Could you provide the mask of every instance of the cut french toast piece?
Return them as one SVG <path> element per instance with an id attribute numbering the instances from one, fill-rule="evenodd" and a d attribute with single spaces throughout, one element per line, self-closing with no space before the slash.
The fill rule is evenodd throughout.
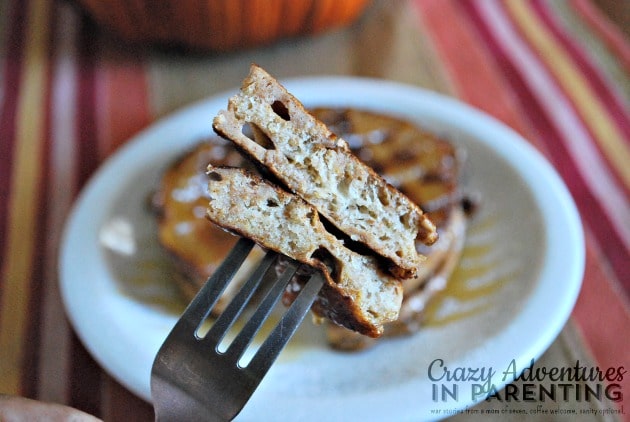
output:
<path id="1" fill-rule="evenodd" d="M 267 169 L 289 189 L 317 209 L 323 216 L 351 239 L 365 245 L 388 260 L 391 273 L 400 278 L 414 277 L 423 259 L 416 249 L 416 239 L 430 245 L 437 240 L 436 227 L 420 208 L 350 152 L 347 142 L 330 132 L 326 126 L 306 111 L 301 103 L 270 75 L 258 66 L 252 65 L 249 76 L 244 80 L 240 91 L 229 100 L 227 110 L 220 111 L 213 121 L 213 129 L 221 136 L 232 141 L 242 150 Z M 251 129 L 253 136 L 246 136 L 245 129 Z"/>
<path id="2" fill-rule="evenodd" d="M 327 231 L 314 208 L 299 197 L 280 188 L 257 175 L 238 168 L 208 166 L 208 192 L 210 199 L 207 215 L 211 221 L 227 230 L 254 240 L 265 248 L 276 251 L 320 270 L 324 275 L 327 282 L 322 289 L 313 310 L 323 309 L 326 317 L 336 323 L 352 330 L 371 337 L 377 337 L 382 334 L 384 325 L 397 319 L 402 299 L 402 288 L 400 280 L 381 270 L 375 257 L 362 255 L 345 247 L 342 241 Z"/>

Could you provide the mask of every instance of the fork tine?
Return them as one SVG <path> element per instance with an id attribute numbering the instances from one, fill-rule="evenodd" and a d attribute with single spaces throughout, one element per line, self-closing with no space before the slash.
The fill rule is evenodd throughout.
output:
<path id="1" fill-rule="evenodd" d="M 240 238 L 230 252 L 226 258 L 204 285 L 188 306 L 184 313 L 186 317 L 187 322 L 192 322 L 196 324 L 201 324 L 208 316 L 223 292 L 249 254 L 255 243 L 247 238 Z M 196 336 L 198 326 L 194 328 Z"/>
<path id="2" fill-rule="evenodd" d="M 324 278 L 319 270 L 312 276 L 275 327 L 272 332 L 265 340 L 247 366 L 247 370 L 255 374 L 259 379 L 263 377 L 291 338 L 310 309 L 313 303 L 324 283 Z"/>
<path id="3" fill-rule="evenodd" d="M 208 341 L 218 346 L 221 341 L 234 322 L 240 315 L 246 306 L 263 279 L 263 278 L 277 257 L 277 253 L 272 251 L 268 251 L 255 270 L 226 308 L 216 320 L 204 338 L 204 341 Z"/>
<path id="4" fill-rule="evenodd" d="M 237 362 L 245 351 L 279 299 L 286 286 L 297 270 L 300 264 L 292 260 L 287 266 L 284 272 L 274 283 L 252 316 L 230 345 L 225 353 L 230 356 Z"/>
<path id="5" fill-rule="evenodd" d="M 275 278 L 251 317 L 224 353 L 217 349 L 225 334 L 243 311 L 261 285 L 265 275 L 278 256 L 276 252 L 267 253 L 256 269 L 212 326 L 204 338 L 200 338 L 198 331 L 216 303 L 253 248 L 254 241 L 242 238 L 237 243 L 220 266 L 197 294 L 173 328 L 156 355 L 151 372 L 151 390 L 158 420 L 190 420 L 201 416 L 205 418 L 232 419 L 237 415 L 252 395 L 271 366 L 294 333 L 310 308 L 324 282 L 323 276 L 318 272 L 311 278 L 254 355 L 248 365 L 244 367 L 238 363 L 261 327 L 272 311 L 301 264 L 290 259 L 283 274 Z"/>

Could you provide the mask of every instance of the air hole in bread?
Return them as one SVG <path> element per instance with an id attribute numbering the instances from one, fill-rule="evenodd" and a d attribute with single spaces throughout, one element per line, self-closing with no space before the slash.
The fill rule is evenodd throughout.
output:
<path id="1" fill-rule="evenodd" d="M 337 189 L 343 197 L 344 196 L 348 196 L 350 192 L 350 190 L 351 178 L 346 176 L 347 177 L 341 178 L 339 179 L 337 183 Z"/>
<path id="2" fill-rule="evenodd" d="M 373 219 L 377 219 L 378 217 L 375 211 L 369 207 L 365 205 L 359 205 L 358 208 L 358 210 L 361 214 L 369 216 L 373 218 Z"/>
<path id="3" fill-rule="evenodd" d="M 270 199 L 267 199 L 267 206 L 270 207 L 278 207 L 279 205 L 279 203 L 273 199 L 272 198 L 268 198 Z"/>
<path id="4" fill-rule="evenodd" d="M 271 107 L 274 112 L 285 121 L 290 121 L 291 119 L 288 108 L 287 108 L 285 104 L 278 100 L 277 100 L 272 103 Z"/>
<path id="5" fill-rule="evenodd" d="M 274 150 L 275 146 L 271 139 L 262 131 L 259 127 L 252 123 L 245 123 L 242 128 L 242 133 L 248 138 L 265 149 L 268 150 Z"/>
<path id="6" fill-rule="evenodd" d="M 223 180 L 223 178 L 219 173 L 215 171 L 212 171 L 208 173 L 208 176 L 211 181 L 219 182 Z"/>
<path id="7" fill-rule="evenodd" d="M 341 262 L 330 253 L 326 248 L 320 247 L 311 255 L 311 258 L 319 261 L 325 264 L 328 269 L 333 280 L 337 280 L 341 267 Z"/>
<path id="8" fill-rule="evenodd" d="M 378 196 L 379 199 L 381 203 L 385 206 L 389 206 L 390 204 L 390 196 L 386 189 L 379 189 Z"/>

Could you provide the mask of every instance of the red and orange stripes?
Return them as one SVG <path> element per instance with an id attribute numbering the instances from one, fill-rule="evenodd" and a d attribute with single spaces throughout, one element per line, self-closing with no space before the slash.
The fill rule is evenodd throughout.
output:
<path id="1" fill-rule="evenodd" d="M 520 107 L 516 98 L 510 90 L 500 68 L 487 65 L 492 59 L 476 34 L 474 28 L 462 9 L 460 2 L 427 0 L 420 0 L 415 2 L 419 12 L 419 16 L 432 38 L 443 66 L 454 87 L 455 95 L 499 119 L 527 138 L 536 141 L 525 116 L 520 111 Z M 541 144 L 535 145 L 541 149 Z"/>
<path id="2" fill-rule="evenodd" d="M 575 111 L 591 134 L 590 138 L 596 142 L 601 150 L 627 190 L 630 190 L 630 168 L 627 164 L 630 160 L 630 140 L 627 136 L 630 125 L 614 91 L 605 86 L 601 77 L 590 64 L 587 57 L 574 45 L 570 43 L 569 38 L 562 33 L 558 23 L 552 17 L 544 3 L 540 1 L 523 2 L 519 1 L 507 1 L 506 5 L 509 12 L 526 38 L 575 108 Z"/>
<path id="3" fill-rule="evenodd" d="M 620 283 L 627 283 L 630 277 L 626 263 L 630 255 L 630 234 L 627 222 L 630 217 L 628 168 L 625 164 L 630 153 L 627 137 L 628 116 L 613 87 L 606 83 L 589 62 L 588 56 L 582 52 L 577 56 L 577 45 L 566 49 L 567 41 L 556 37 L 561 31 L 557 23 L 551 22 L 542 2 L 453 2 L 417 1 L 417 5 L 428 25 L 452 78 L 463 86 L 474 83 L 479 87 L 475 91 L 463 89 L 458 92 L 465 100 L 496 115 L 497 102 L 504 103 L 506 97 L 520 104 L 506 109 L 512 117 L 502 119 L 523 133 L 523 127 L 529 127 L 529 139 L 547 152 L 561 172 L 576 198 L 587 224 L 594 230 L 601 245 L 612 245 L 607 249 Z M 487 49 L 484 54 L 473 55 L 460 52 L 462 45 L 450 46 L 443 41 L 455 29 L 469 34 L 458 34 L 457 39 L 474 39 L 481 36 Z M 470 80 L 471 69 L 481 75 L 493 75 Z M 474 48 L 475 40 L 463 49 Z"/>
<path id="4" fill-rule="evenodd" d="M 32 300 L 34 267 L 38 265 L 34 259 L 38 253 L 40 234 L 44 229 L 41 225 L 40 214 L 44 180 L 42 160 L 46 146 L 46 95 L 48 87 L 49 70 L 47 54 L 50 38 L 49 25 L 50 3 L 42 0 L 32 2 L 29 7 L 22 9 L 22 5 L 15 5 L 15 26 L 24 26 L 22 39 L 12 46 L 19 48 L 23 45 L 23 53 L 13 53 L 15 62 L 11 63 L 14 80 L 5 79 L 8 84 L 17 83 L 19 87 L 14 98 L 6 98 L 3 119 L 13 120 L 14 126 L 7 122 L 2 134 L 3 144 L 7 143 L 11 145 L 10 159 L 3 157 L 3 161 L 10 165 L 8 179 L 8 190 L 3 206 L 4 225 L 1 275 L 2 279 L 2 293 L 0 297 L 0 349 L 3 355 L 0 361 L 0 373 L 4 391 L 17 392 L 21 389 L 24 344 L 29 341 L 29 307 Z"/>
<path id="5" fill-rule="evenodd" d="M 630 71 L 630 46 L 619 28 L 610 24 L 604 14 L 589 0 L 571 0 L 571 4 L 575 7 L 576 11 L 580 13 L 584 19 L 600 37 L 614 56 L 616 56 L 629 73 Z"/>
<path id="6" fill-rule="evenodd" d="M 618 337 L 615 347 L 602 346 L 601 333 L 611 334 L 611 326 L 620 331 L 630 324 L 628 300 L 630 293 L 630 217 L 629 140 L 628 136 L 629 118 L 627 105 L 601 70 L 607 67 L 588 54 L 554 16 L 547 1 L 450 1 L 418 0 L 415 4 L 452 79 L 462 87 L 456 91 L 461 98 L 498 117 L 523 134 L 548 156 L 568 185 L 580 209 L 587 231 L 587 270 L 581 295 L 574 316 L 588 339 L 593 339 L 595 357 L 603 365 L 615 366 L 627 359 L 629 340 Z M 454 45 L 446 42 L 457 31 L 456 40 L 471 40 L 464 45 Z M 499 114 L 496 110 L 507 98 L 512 106 Z M 628 46 L 617 36 L 617 50 L 625 50 Z M 471 83 L 478 84 L 475 90 L 465 89 Z M 483 50 L 476 54 L 466 51 L 472 48 Z M 584 30 L 593 29 L 585 24 Z M 583 7 L 587 0 L 580 0 Z"/>
<path id="7" fill-rule="evenodd" d="M 1 6 L 10 13 L 2 39 L 6 53 L 1 62 L 0 113 L 0 340 L 0 392 L 68 403 L 87 394 L 96 394 L 89 400 L 79 400 L 83 403 L 93 402 L 94 408 L 84 409 L 98 414 L 102 372 L 73 335 L 64 314 L 58 289 L 56 263 L 63 224 L 77 193 L 99 164 L 125 140 L 147 124 L 151 118 L 146 73 L 141 61 L 117 57 L 104 64 L 99 46 L 103 44 L 89 21 L 77 18 L 76 9 L 65 3 L 42 0 L 16 1 Z M 54 357 L 39 351 L 59 351 Z M 93 378 L 85 378 L 88 373 L 96 374 Z"/>

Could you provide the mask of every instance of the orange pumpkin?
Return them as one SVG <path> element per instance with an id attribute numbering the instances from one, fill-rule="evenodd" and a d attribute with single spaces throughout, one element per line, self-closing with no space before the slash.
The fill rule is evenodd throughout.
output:
<path id="1" fill-rule="evenodd" d="M 226 51 L 267 44 L 280 39 L 318 33 L 331 28 L 343 26 L 355 21 L 370 0 L 157 0 L 78 0 L 96 22 L 112 31 L 122 39 L 136 43 L 183 46 L 200 50 Z"/>

